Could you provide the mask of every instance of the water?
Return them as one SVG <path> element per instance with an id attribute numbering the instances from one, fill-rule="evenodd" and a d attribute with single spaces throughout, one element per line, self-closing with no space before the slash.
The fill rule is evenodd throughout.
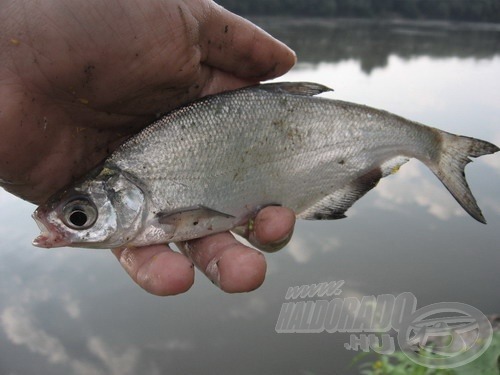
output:
<path id="1" fill-rule="evenodd" d="M 489 224 L 485 227 L 468 217 L 429 171 L 416 162 L 409 163 L 397 174 L 386 179 L 348 212 L 349 219 L 333 222 L 299 222 L 293 240 L 285 250 L 268 256 L 269 270 L 265 284 L 257 291 L 242 295 L 225 295 L 199 274 L 193 289 L 183 296 L 164 298 L 150 296 L 132 283 L 108 251 L 72 249 L 40 250 L 29 245 L 38 231 L 30 216 L 33 206 L 0 191 L 0 374 L 206 374 L 312 374 L 357 373 L 356 367 L 347 368 L 355 353 L 344 349 L 349 334 L 276 334 L 275 326 L 288 287 L 334 280 L 346 280 L 341 297 L 411 292 L 417 297 L 419 307 L 436 302 L 453 301 L 471 304 L 486 314 L 500 313 L 496 287 L 500 282 L 500 195 L 500 154 L 482 158 L 467 168 L 468 179 Z M 328 97 L 369 104 L 442 129 L 500 143 L 500 29 L 487 26 L 406 23 L 381 24 L 366 22 L 315 22 L 259 19 L 255 21 L 297 50 L 300 63 L 283 79 L 321 82 L 335 89 Z"/>

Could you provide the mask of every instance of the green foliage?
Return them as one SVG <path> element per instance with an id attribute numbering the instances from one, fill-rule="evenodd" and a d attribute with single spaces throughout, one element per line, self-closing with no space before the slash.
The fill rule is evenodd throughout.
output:
<path id="1" fill-rule="evenodd" d="M 360 374 L 363 375 L 456 375 L 451 369 L 435 369 L 429 368 L 419 365 L 408 359 L 408 357 L 401 352 L 396 352 L 391 355 L 380 355 L 376 361 L 372 363 L 366 363 L 360 366 Z"/>
<path id="2" fill-rule="evenodd" d="M 500 373 L 499 365 L 500 353 L 500 332 L 495 332 L 493 336 L 492 341 L 490 345 L 486 351 L 478 358 L 472 362 L 460 367 L 455 368 L 455 375 L 467 375 L 471 374 L 480 375 L 499 375 Z"/>
<path id="3" fill-rule="evenodd" d="M 215 0 L 221 5 L 239 14 L 248 15 L 300 16 L 319 17 L 360 17 L 364 18 L 385 17 L 395 17 L 413 19 L 454 20 L 476 22 L 500 22 L 500 0 Z"/>
<path id="4" fill-rule="evenodd" d="M 481 375 L 500 375 L 499 365 L 500 351 L 500 332 L 495 332 L 490 346 L 480 357 L 469 363 L 462 366 L 451 369 L 433 369 L 424 367 L 413 362 L 403 352 L 398 352 L 388 355 L 376 355 L 375 361 L 366 361 L 367 357 L 372 355 L 369 353 L 361 353 L 354 359 L 352 365 L 362 363 L 359 366 L 361 375 L 468 375 L 472 374 Z"/>

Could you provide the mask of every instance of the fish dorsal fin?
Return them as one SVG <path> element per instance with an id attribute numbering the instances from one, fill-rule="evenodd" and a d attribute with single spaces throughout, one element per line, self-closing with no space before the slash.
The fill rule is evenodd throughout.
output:
<path id="1" fill-rule="evenodd" d="M 308 82 L 279 82 L 277 83 L 272 83 L 262 84 L 257 87 L 262 90 L 275 93 L 284 93 L 292 95 L 309 96 L 314 96 L 326 92 L 333 91 L 332 89 L 320 84 Z"/>
<path id="2" fill-rule="evenodd" d="M 396 173 L 400 166 L 407 162 L 409 159 L 405 157 L 399 156 L 385 162 L 381 165 L 374 168 L 343 187 L 337 190 L 333 193 L 325 197 L 309 208 L 298 215 L 299 218 L 309 220 L 328 220 L 341 219 L 346 217 L 345 212 L 358 200 L 377 185 L 380 179 L 389 175 Z"/>

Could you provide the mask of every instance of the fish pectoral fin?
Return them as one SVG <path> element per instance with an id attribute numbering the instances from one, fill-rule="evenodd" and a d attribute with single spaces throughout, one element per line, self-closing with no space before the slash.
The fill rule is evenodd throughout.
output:
<path id="1" fill-rule="evenodd" d="M 196 206 L 192 207 L 188 207 L 173 211 L 161 212 L 157 214 L 159 224 L 165 226 L 172 235 L 172 242 L 182 241 L 207 236 L 211 234 L 223 232 L 231 229 L 237 225 L 237 220 L 234 216 L 203 206 Z"/>
<path id="2" fill-rule="evenodd" d="M 333 91 L 333 89 L 327 87 L 316 83 L 306 82 L 280 82 L 276 83 L 270 83 L 258 85 L 259 89 L 275 93 L 284 93 L 293 95 L 308 96 L 314 96 L 326 92 Z"/>
<path id="3" fill-rule="evenodd" d="M 230 230 L 237 225 L 238 221 L 234 216 L 206 207 L 201 206 L 187 207 L 173 211 L 161 212 L 157 214 L 159 224 L 167 227 L 172 234 L 172 242 L 182 241 L 201 237 Z"/>
<path id="4" fill-rule="evenodd" d="M 375 167 L 363 175 L 331 194 L 325 197 L 309 208 L 298 215 L 299 218 L 309 220 L 328 220 L 341 219 L 346 217 L 345 212 L 358 200 L 377 185 L 380 179 L 396 172 L 400 166 L 407 162 L 409 158 L 402 156 L 398 156 L 383 163 L 379 166 Z"/>
<path id="5" fill-rule="evenodd" d="M 190 223 L 195 226 L 199 224 L 201 221 L 216 218 L 234 219 L 235 217 L 231 215 L 200 205 L 199 206 L 195 206 L 183 208 L 177 210 L 171 211 L 161 212 L 157 214 L 159 223 L 164 224 L 177 226 L 181 223 Z"/>

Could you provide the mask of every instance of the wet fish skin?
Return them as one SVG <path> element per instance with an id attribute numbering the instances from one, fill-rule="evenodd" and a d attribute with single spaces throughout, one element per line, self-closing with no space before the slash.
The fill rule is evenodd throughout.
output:
<path id="1" fill-rule="evenodd" d="M 169 113 L 126 142 L 98 168 L 80 182 L 56 195 L 35 211 L 34 217 L 43 232 L 33 243 L 42 247 L 71 246 L 105 248 L 121 246 L 134 246 L 191 239 L 233 228 L 244 223 L 265 205 L 278 204 L 292 208 L 301 219 L 336 219 L 345 217 L 345 211 L 357 200 L 376 185 L 381 178 L 395 171 L 410 158 L 417 158 L 431 169 L 468 213 L 477 220 L 484 223 L 484 218 L 465 180 L 464 169 L 470 158 L 497 152 L 500 148 L 488 142 L 455 135 L 413 122 L 387 112 L 352 103 L 314 96 L 330 89 L 314 83 L 277 83 L 261 85 L 207 97 Z M 81 227 L 67 222 L 75 219 L 80 225 L 84 217 L 88 220 Z"/>

